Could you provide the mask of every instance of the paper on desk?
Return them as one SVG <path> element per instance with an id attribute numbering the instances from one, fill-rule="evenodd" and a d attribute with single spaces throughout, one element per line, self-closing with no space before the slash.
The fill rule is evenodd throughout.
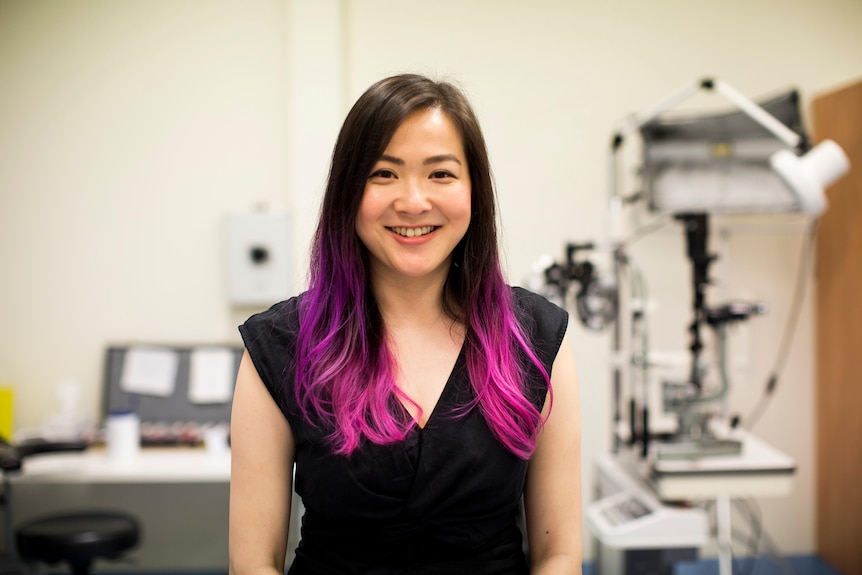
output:
<path id="1" fill-rule="evenodd" d="M 215 403 L 227 403 L 231 398 L 235 373 L 233 352 L 227 348 L 200 348 L 192 350 L 190 358 L 189 389 L 189 402 L 200 404 Z"/>
<path id="2" fill-rule="evenodd" d="M 174 391 L 177 375 L 179 356 L 175 351 L 169 349 L 149 347 L 133 347 L 128 349 L 125 355 L 120 382 L 121 389 L 128 393 L 132 393 L 165 397 L 170 396 Z"/>

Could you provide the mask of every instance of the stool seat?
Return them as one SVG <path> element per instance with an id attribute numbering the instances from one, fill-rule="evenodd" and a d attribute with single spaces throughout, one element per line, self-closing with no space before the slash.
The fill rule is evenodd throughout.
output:
<path id="1" fill-rule="evenodd" d="M 40 562 L 50 564 L 61 562 L 68 563 L 76 575 L 88 573 L 93 559 L 116 559 L 126 551 L 136 546 L 139 540 L 140 532 L 138 521 L 130 515 L 119 512 L 86 511 L 52 515 L 35 519 L 19 525 L 16 530 L 16 546 L 20 559 L 26 562 Z"/>

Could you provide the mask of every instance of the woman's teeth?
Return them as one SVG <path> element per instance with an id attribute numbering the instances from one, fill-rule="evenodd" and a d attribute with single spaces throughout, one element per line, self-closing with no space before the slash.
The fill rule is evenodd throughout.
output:
<path id="1" fill-rule="evenodd" d="M 425 235 L 429 233 L 436 228 L 433 226 L 425 226 L 417 228 L 399 227 L 395 227 L 389 228 L 394 232 L 399 235 L 405 237 L 413 237 Z"/>

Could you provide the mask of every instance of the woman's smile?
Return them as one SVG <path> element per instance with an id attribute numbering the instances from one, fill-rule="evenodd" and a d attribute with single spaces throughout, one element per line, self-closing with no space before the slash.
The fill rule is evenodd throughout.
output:
<path id="1" fill-rule="evenodd" d="M 424 236 L 432 232 L 440 226 L 405 227 L 395 226 L 387 228 L 389 229 L 399 236 L 409 238 Z"/>

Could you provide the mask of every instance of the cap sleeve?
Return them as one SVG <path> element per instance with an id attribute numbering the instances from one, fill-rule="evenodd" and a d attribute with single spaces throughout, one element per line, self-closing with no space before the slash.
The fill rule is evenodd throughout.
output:
<path id="1" fill-rule="evenodd" d="M 567 329 L 569 317 L 568 312 L 538 294 L 519 287 L 512 287 L 512 293 L 515 312 L 534 352 L 549 376 Z M 547 394 L 547 383 L 535 367 L 526 391 L 532 403 L 541 411 Z"/>
<path id="2" fill-rule="evenodd" d="M 275 305 L 263 312 L 251 316 L 238 328 L 246 348 L 256 369 L 267 389 L 287 418 L 292 420 L 292 394 L 288 392 L 292 385 L 295 362 L 297 334 L 299 325 L 298 314 L 298 298 L 292 298 Z"/>

